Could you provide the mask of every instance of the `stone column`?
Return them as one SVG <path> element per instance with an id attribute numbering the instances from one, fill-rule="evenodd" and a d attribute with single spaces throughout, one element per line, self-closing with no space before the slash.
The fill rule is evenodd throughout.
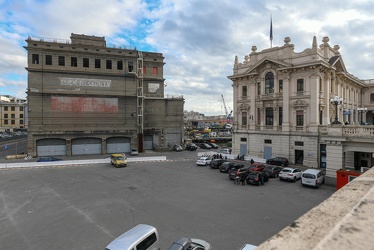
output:
<path id="1" fill-rule="evenodd" d="M 318 73 L 318 69 L 313 69 L 312 74 L 310 77 L 310 105 L 310 113 L 309 118 L 310 116 L 309 127 L 309 131 L 312 132 L 317 132 L 318 130 L 319 110 L 319 91 L 320 93 L 319 86 L 319 80 L 318 82 L 319 77 Z"/>
<path id="2" fill-rule="evenodd" d="M 283 80 L 283 114 L 282 131 L 290 131 L 290 107 L 289 103 L 290 95 L 290 73 L 286 71 L 284 71 L 283 74 L 284 75 Z"/>
<path id="3" fill-rule="evenodd" d="M 331 89 L 332 81 L 333 78 L 332 77 L 325 74 L 324 78 L 323 76 L 322 79 L 322 86 L 324 86 L 324 94 L 323 92 L 324 97 L 325 107 L 323 110 L 323 118 L 322 116 L 323 121 L 322 124 L 325 125 L 331 124 L 330 123 L 330 116 L 329 118 L 330 105 L 329 94 Z"/>
<path id="4" fill-rule="evenodd" d="M 250 84 L 250 104 L 249 123 L 249 129 L 251 130 L 255 130 L 256 122 L 257 119 L 256 114 L 256 104 L 255 106 L 257 93 L 256 90 L 256 79 L 258 78 L 252 78 Z"/>
<path id="5" fill-rule="evenodd" d="M 66 154 L 67 156 L 71 156 L 72 154 L 72 150 L 71 139 L 66 139 Z"/>

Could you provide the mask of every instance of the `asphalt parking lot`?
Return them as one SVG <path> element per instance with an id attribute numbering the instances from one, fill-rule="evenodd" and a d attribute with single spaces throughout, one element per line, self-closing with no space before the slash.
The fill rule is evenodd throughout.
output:
<path id="1" fill-rule="evenodd" d="M 228 178 L 227 174 L 221 173 L 216 169 L 195 166 L 196 152 L 166 152 L 168 160 L 161 162 L 144 162 L 134 163 L 125 168 L 116 169 L 109 164 L 101 164 L 81 166 L 46 167 L 23 169 L 0 169 L 0 244 L 2 249 L 104 249 L 109 242 L 134 226 L 141 223 L 155 226 L 159 232 L 162 249 L 167 249 L 173 241 L 181 237 L 190 237 L 203 239 L 211 243 L 214 249 L 221 250 L 239 249 L 245 242 L 257 245 L 270 237 L 331 195 L 335 191 L 335 187 L 323 185 L 318 189 L 302 187 L 299 181 L 295 183 L 272 179 L 263 186 L 242 186 L 233 184 Z"/>

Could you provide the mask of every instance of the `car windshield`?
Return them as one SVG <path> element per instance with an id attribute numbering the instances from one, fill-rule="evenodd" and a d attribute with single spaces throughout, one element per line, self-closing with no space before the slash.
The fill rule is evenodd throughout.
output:
<path id="1" fill-rule="evenodd" d="M 267 166 L 267 168 L 266 166 L 264 170 L 268 171 L 272 171 L 273 169 L 273 167 L 271 167 Z"/>
<path id="2" fill-rule="evenodd" d="M 124 160 L 124 157 L 122 156 L 118 156 L 114 158 L 117 160 Z"/>
<path id="3" fill-rule="evenodd" d="M 292 171 L 289 169 L 283 169 L 282 172 L 287 173 Z"/>

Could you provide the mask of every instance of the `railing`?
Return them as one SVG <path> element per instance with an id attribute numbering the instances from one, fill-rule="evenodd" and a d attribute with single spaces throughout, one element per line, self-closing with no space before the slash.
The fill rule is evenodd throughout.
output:
<path id="1" fill-rule="evenodd" d="M 374 126 L 346 126 L 342 128 L 343 130 L 343 135 L 348 136 L 357 136 L 361 137 L 366 136 L 374 136 Z"/>
<path id="2" fill-rule="evenodd" d="M 40 37 L 36 37 L 28 36 L 27 41 L 36 41 L 53 43 L 64 44 L 71 44 L 71 40 L 64 39 L 48 38 Z M 106 44 L 105 48 L 121 49 L 132 50 L 136 50 L 136 47 L 134 46 L 124 45 Z"/>

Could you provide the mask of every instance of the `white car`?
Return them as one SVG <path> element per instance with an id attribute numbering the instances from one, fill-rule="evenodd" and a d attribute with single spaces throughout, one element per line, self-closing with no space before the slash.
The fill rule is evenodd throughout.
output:
<path id="1" fill-rule="evenodd" d="M 282 180 L 287 180 L 294 181 L 294 182 L 299 179 L 301 179 L 302 171 L 296 168 L 292 168 L 286 167 L 282 169 L 279 174 L 279 179 Z"/>
<path id="2" fill-rule="evenodd" d="M 197 159 L 196 164 L 199 166 L 206 166 L 210 164 L 212 160 L 212 158 L 208 157 L 199 157 L 201 158 Z"/>
<path id="3" fill-rule="evenodd" d="M 131 151 L 130 155 L 134 156 L 138 155 L 138 150 L 136 148 L 132 148 Z"/>

